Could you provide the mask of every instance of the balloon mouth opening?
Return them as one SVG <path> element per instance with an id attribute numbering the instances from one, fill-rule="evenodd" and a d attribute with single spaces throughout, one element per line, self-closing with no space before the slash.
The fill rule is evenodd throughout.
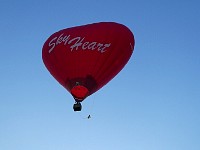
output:
<path id="1" fill-rule="evenodd" d="M 76 102 L 80 102 L 84 100 L 88 95 L 89 94 L 89 90 L 84 86 L 80 85 L 78 85 L 74 86 L 71 90 L 71 93 L 74 98 Z"/>

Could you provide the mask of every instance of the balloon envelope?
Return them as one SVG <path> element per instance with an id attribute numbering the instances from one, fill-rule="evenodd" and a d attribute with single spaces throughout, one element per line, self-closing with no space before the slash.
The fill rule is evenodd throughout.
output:
<path id="1" fill-rule="evenodd" d="M 82 101 L 88 96 L 92 94 L 98 90 L 111 80 L 115 76 L 119 73 L 126 64 L 130 58 L 133 52 L 135 43 L 134 41 L 134 37 L 131 31 L 124 25 L 112 22 L 101 22 L 97 23 L 74 27 L 61 30 L 57 32 L 50 36 L 44 44 L 42 51 L 42 58 L 44 63 L 46 67 L 55 79 L 65 88 L 72 94 L 76 101 Z"/>

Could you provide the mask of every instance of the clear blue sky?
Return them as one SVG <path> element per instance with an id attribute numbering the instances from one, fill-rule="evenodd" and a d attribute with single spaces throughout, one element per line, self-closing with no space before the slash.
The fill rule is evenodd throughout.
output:
<path id="1" fill-rule="evenodd" d="M 48 0 L 0 0 L 0 107 L 0 150 L 7 150 L 129 150 L 200 150 L 200 30 L 200 2 L 196 0 L 111 0 L 91 1 L 74 0 L 68 1 Z M 129 27 L 135 35 L 136 43 L 134 52 L 129 62 L 118 76 L 103 88 L 83 102 L 83 110 L 80 114 L 73 112 L 72 107 L 74 101 L 70 94 L 54 80 L 44 66 L 41 57 L 42 46 L 46 39 L 53 33 L 61 29 L 100 21 L 113 21 L 121 23 Z M 93 117 L 89 120 L 84 118 L 89 114 Z"/>

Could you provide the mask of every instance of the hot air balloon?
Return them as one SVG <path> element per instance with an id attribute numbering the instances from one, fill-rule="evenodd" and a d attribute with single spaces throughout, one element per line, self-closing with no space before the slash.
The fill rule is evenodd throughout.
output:
<path id="1" fill-rule="evenodd" d="M 125 26 L 121 24 L 113 22 L 99 22 L 101 23 L 96 23 L 85 25 L 68 28 L 59 31 L 51 35 L 46 41 L 43 46 L 42 51 L 42 58 L 45 65 L 48 70 L 55 79 L 74 97 L 75 103 L 73 107 L 75 111 L 81 111 L 81 102 L 86 99 L 86 98 L 100 89 L 119 73 L 129 60 L 133 52 L 135 43 L 133 33 Z"/>

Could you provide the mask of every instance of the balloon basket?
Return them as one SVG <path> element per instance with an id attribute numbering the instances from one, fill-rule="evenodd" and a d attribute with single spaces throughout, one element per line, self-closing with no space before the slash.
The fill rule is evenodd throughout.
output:
<path id="1" fill-rule="evenodd" d="M 73 107 L 74 111 L 81 111 L 82 107 L 82 106 L 80 102 L 78 102 L 74 104 Z"/>

